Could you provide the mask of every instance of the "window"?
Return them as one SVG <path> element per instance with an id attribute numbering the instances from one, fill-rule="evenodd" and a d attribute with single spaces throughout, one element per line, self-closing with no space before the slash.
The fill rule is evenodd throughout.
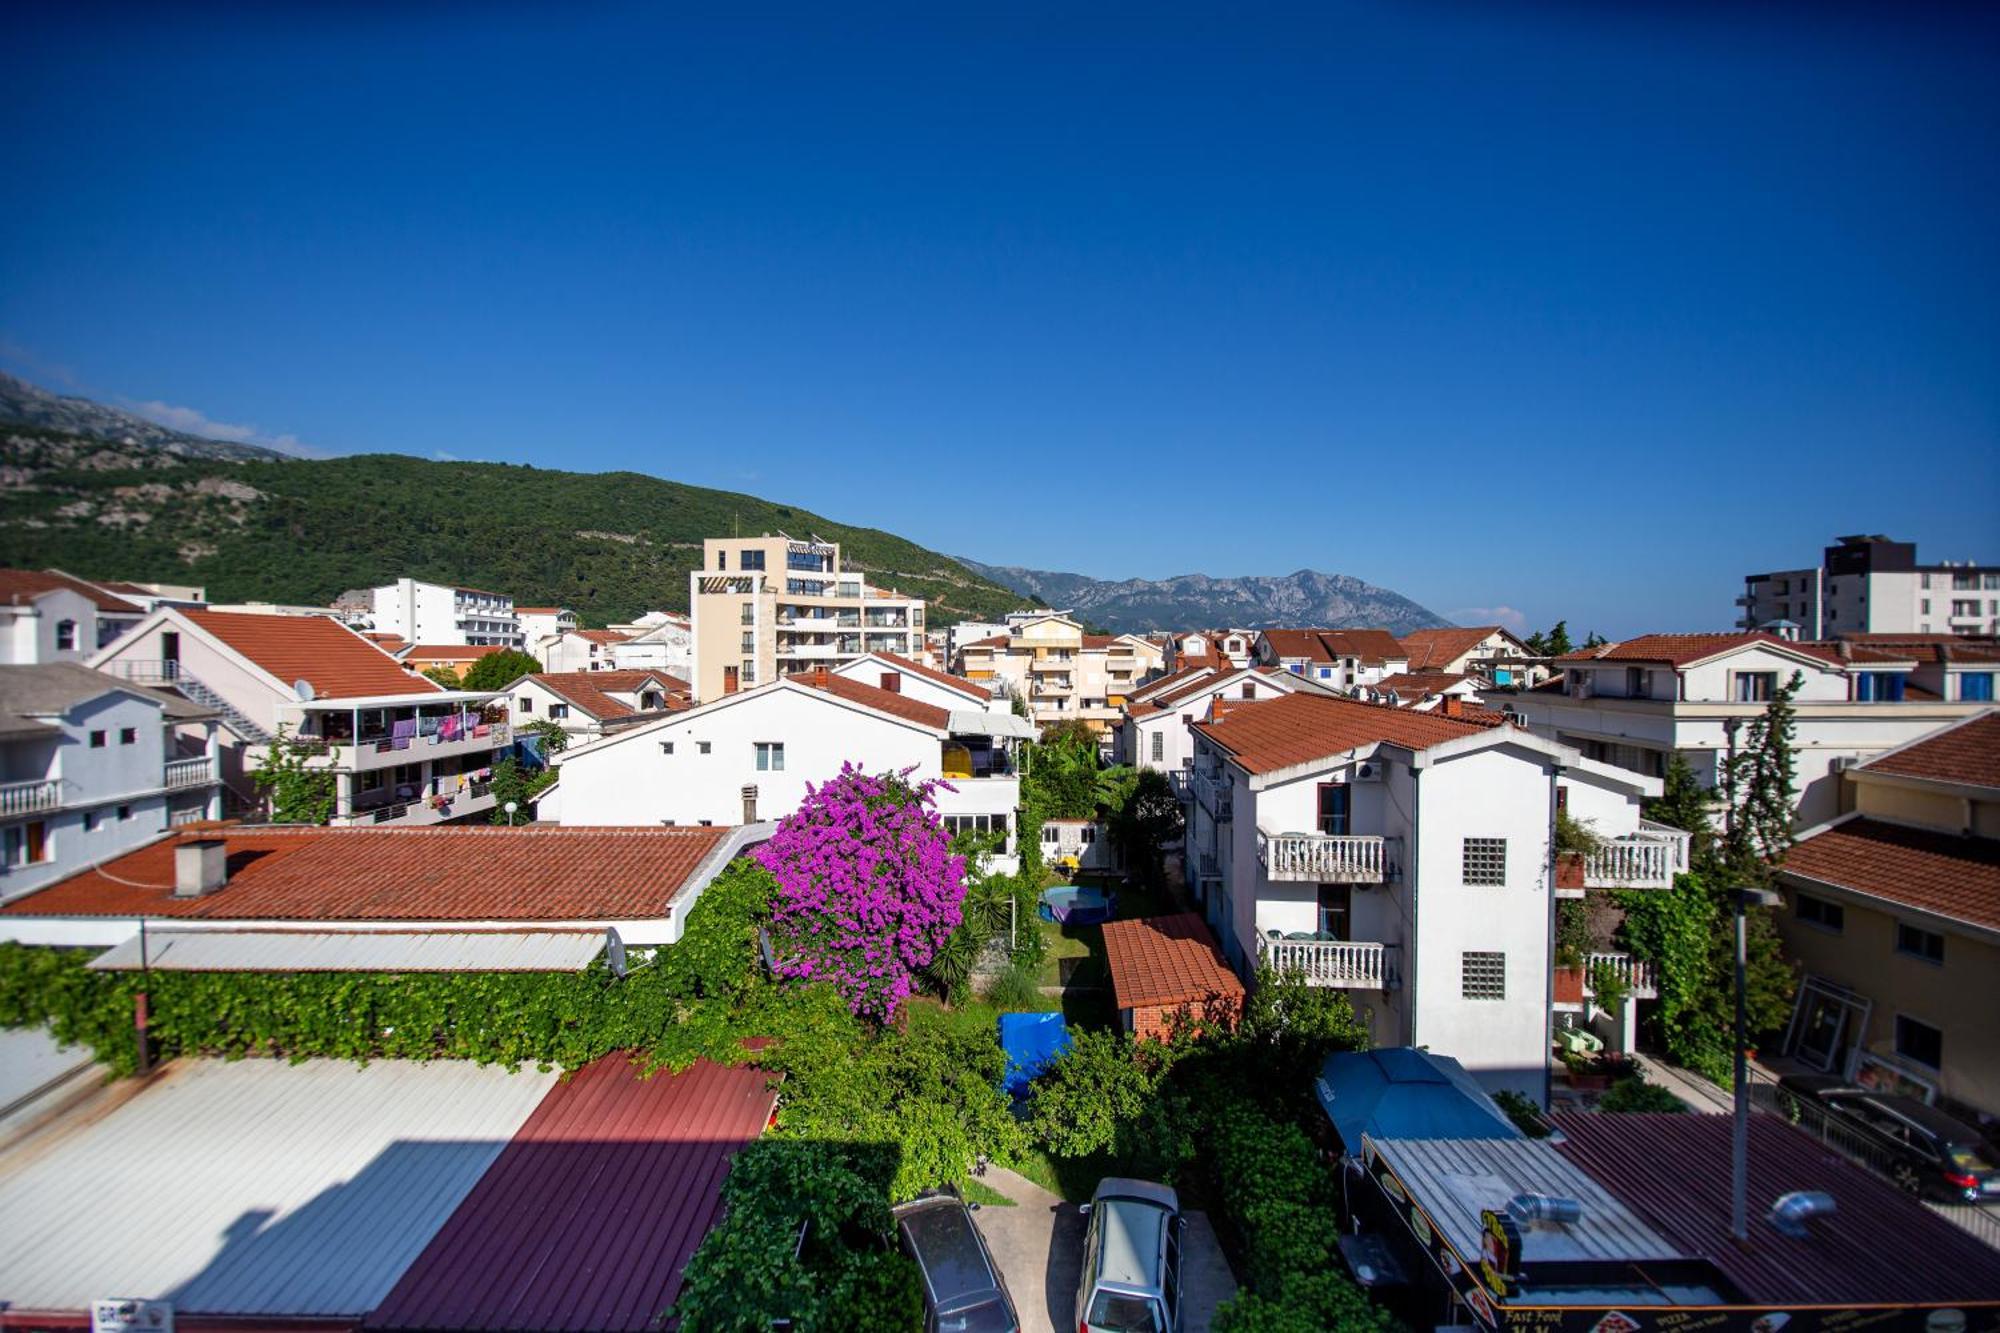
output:
<path id="1" fill-rule="evenodd" d="M 741 636 L 741 646 L 740 651 L 747 654 L 755 652 L 755 640 L 754 631 L 744 631 Z"/>
<path id="2" fill-rule="evenodd" d="M 1991 702 L 1994 698 L 1994 672 L 1967 672 L 1959 674 L 1959 698 L 1963 701 Z"/>
<path id="3" fill-rule="evenodd" d="M 661 748 L 663 755 L 672 755 L 675 751 L 675 742 L 670 740 L 661 742 Z"/>
<path id="4" fill-rule="evenodd" d="M 1896 928 L 1896 951 L 1931 963 L 1942 964 L 1944 960 L 1945 941 L 1942 934 L 1899 922 Z"/>
<path id="5" fill-rule="evenodd" d="M 1150 757 L 1153 762 L 1163 762 L 1164 756 L 1164 734 L 1162 730 L 1156 729 L 1151 734 L 1151 740 Z"/>
<path id="6" fill-rule="evenodd" d="M 1895 1020 L 1895 1051 L 1898 1056 L 1933 1069 L 1942 1069 L 1942 1034 L 1941 1029 L 1899 1013 Z"/>
<path id="7" fill-rule="evenodd" d="M 1305 668 L 1302 662 L 1289 664 L 1288 670 L 1293 674 L 1303 674 Z"/>
<path id="8" fill-rule="evenodd" d="M 133 806 L 127 804 L 117 806 L 117 817 L 120 822 L 126 822 L 133 818 L 134 810 Z"/>
<path id="9" fill-rule="evenodd" d="M 1626 691 L 1628 697 L 1639 698 L 1650 698 L 1652 693 L 1652 673 L 1650 669 L 1638 667 L 1627 668 Z"/>
<path id="10" fill-rule="evenodd" d="M 1881 672 L 1866 672 L 1857 674 L 1855 696 L 1858 701 L 1901 701 L 1904 697 L 1906 677 L 1903 673 Z"/>
<path id="11" fill-rule="evenodd" d="M 752 685 L 756 682 L 757 676 L 756 661 L 749 659 L 745 659 L 740 666 L 739 678 L 742 684 L 746 686 Z"/>
<path id="12" fill-rule="evenodd" d="M 1506 879 L 1506 838 L 1474 838 L 1468 837 L 1463 842 L 1463 882 L 1468 885 L 1504 886 Z"/>
<path id="13" fill-rule="evenodd" d="M 744 625 L 755 625 L 755 604 L 747 601 L 742 604 L 741 609 L 740 623 Z"/>
<path id="14" fill-rule="evenodd" d="M 1802 893 L 1797 895 L 1794 910 L 1796 918 L 1803 923 L 1816 926 L 1834 933 L 1841 933 L 1844 929 L 1844 907 L 1840 904 Z"/>
<path id="15" fill-rule="evenodd" d="M 1504 952 L 1462 952 L 1462 998 L 1470 1000 L 1505 1000 L 1505 956 Z"/>
<path id="16" fill-rule="evenodd" d="M 717 564 L 716 568 L 720 571 L 728 569 L 726 550 L 718 550 L 716 553 Z"/>
<path id="17" fill-rule="evenodd" d="M 563 720 L 569 716 L 569 704 L 559 702 L 550 704 L 547 715 L 553 720 Z"/>
<path id="18" fill-rule="evenodd" d="M 1087 846 L 1095 844 L 1097 838 L 1097 827 L 1093 824 L 1084 824 L 1080 830 L 1082 843 Z"/>
<path id="19" fill-rule="evenodd" d="M 77 626 L 74 620 L 62 620 L 56 624 L 56 651 L 75 651 L 77 647 Z"/>
<path id="20" fill-rule="evenodd" d="M 697 744 L 697 750 L 699 755 L 707 755 L 711 753 L 711 742 L 705 741 L 699 741 Z"/>
<path id="21" fill-rule="evenodd" d="M 754 744 L 755 754 L 755 766 L 758 771 L 780 772 L 785 768 L 785 752 L 783 743 L 758 742 Z"/>
<path id="22" fill-rule="evenodd" d="M 1776 687 L 1776 672 L 1741 672 L 1736 675 L 1735 699 L 1739 702 L 1765 702 L 1771 699 Z"/>
<path id="23" fill-rule="evenodd" d="M 104 729 L 92 730 L 89 734 L 89 749 L 105 748 L 107 741 L 107 733 Z"/>
<path id="24" fill-rule="evenodd" d="M 1331 678 L 1333 673 L 1332 668 L 1323 666 L 1318 669 L 1318 678 L 1325 679 Z"/>
<path id="25" fill-rule="evenodd" d="M 1951 604 L 1951 616 L 1956 617 L 1977 617 L 1980 613 L 1980 603 L 1978 599 L 1964 600 L 1954 599 Z"/>
<path id="26" fill-rule="evenodd" d="M 132 745 L 137 743 L 137 728 L 128 727 L 119 729 L 119 744 L 124 745 Z"/>
<path id="27" fill-rule="evenodd" d="M 1059 829 L 1054 824 L 1044 824 L 1041 830 L 1041 840 L 1045 845 L 1053 846 L 1058 844 L 1060 837 Z"/>
<path id="28" fill-rule="evenodd" d="M 30 821 L 24 824 L 10 825 L 4 829 L 4 843 L 0 843 L 0 859 L 7 866 L 32 865 L 50 859 L 46 826 L 43 821 Z"/>
<path id="29" fill-rule="evenodd" d="M 740 552 L 739 561 L 739 569 L 746 571 L 761 571 L 766 568 L 764 551 L 759 550 L 746 549 Z"/>
<path id="30" fill-rule="evenodd" d="M 1974 573 L 1958 573 L 1953 576 L 1952 587 L 1955 591 L 1979 589 L 1980 584 L 1979 575 Z"/>
<path id="31" fill-rule="evenodd" d="M 1345 784 L 1320 784 L 1317 790 L 1317 826 L 1320 833 L 1327 836 L 1344 836 L 1349 833 L 1351 808 L 1351 788 Z"/>

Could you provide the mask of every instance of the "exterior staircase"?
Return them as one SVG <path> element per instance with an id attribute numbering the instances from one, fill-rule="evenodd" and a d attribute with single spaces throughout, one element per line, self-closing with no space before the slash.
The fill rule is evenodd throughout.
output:
<path id="1" fill-rule="evenodd" d="M 178 662 L 156 661 L 118 661 L 108 665 L 114 674 L 138 684 L 171 686 L 190 701 L 220 713 L 225 725 L 247 743 L 268 745 L 274 738 L 272 734 L 199 679 L 185 671 Z"/>

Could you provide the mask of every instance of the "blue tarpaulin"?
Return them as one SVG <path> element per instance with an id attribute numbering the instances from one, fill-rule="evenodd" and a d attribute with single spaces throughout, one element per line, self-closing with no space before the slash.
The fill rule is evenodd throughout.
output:
<path id="1" fill-rule="evenodd" d="M 1008 1068 L 1003 1085 L 1010 1094 L 1018 1095 L 1024 1091 L 1028 1082 L 1041 1073 L 1070 1046 L 1070 1038 L 1061 1013 L 1004 1013 L 998 1017 L 999 1040 L 1008 1058 Z"/>
<path id="2" fill-rule="evenodd" d="M 1327 1058 L 1315 1083 L 1315 1094 L 1350 1154 L 1360 1153 L 1362 1134 L 1391 1139 L 1470 1139 L 1521 1138 L 1521 1132 L 1458 1061 L 1407 1046 L 1359 1052 L 1336 1052 Z"/>

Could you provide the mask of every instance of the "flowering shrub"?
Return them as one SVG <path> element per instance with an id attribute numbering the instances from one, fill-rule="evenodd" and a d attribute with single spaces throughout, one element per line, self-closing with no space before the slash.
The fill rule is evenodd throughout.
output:
<path id="1" fill-rule="evenodd" d="M 856 1014 L 886 1022 L 913 991 L 914 974 L 928 965 L 962 918 L 965 858 L 949 853 L 949 836 L 932 808 L 936 781 L 911 785 L 897 775 L 872 776 L 846 763 L 837 777 L 809 790 L 804 802 L 753 855 L 778 881 L 770 925 L 780 976 L 832 983 Z"/>

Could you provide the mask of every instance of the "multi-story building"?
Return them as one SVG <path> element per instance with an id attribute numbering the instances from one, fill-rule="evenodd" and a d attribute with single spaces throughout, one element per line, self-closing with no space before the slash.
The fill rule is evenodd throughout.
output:
<path id="1" fill-rule="evenodd" d="M 966 677 L 1023 699 L 1037 726 L 1077 720 L 1108 737 L 1122 719 L 1125 702 L 1131 693 L 1160 672 L 1165 654 L 1162 646 L 1140 635 L 1090 635 L 1071 617 L 1054 612 L 1010 619 L 1008 634 L 968 643 L 960 652 L 960 666 Z"/>
<path id="2" fill-rule="evenodd" d="M 1911 1093 L 1974 1120 L 2000 1118 L 2000 712 L 1989 709 L 1862 763 L 1845 773 L 1853 810 L 1802 834 L 1778 872 L 1788 903 L 1776 920 L 1788 955 L 1801 966 L 1803 977 L 1781 1052 L 1809 1067 L 1870 1086 Z"/>
<path id="3" fill-rule="evenodd" d="M 575 610 L 559 607 L 529 607 L 515 606 L 514 612 L 523 643 L 529 651 L 546 638 L 580 628 L 580 620 Z"/>
<path id="4" fill-rule="evenodd" d="M 378 632 L 394 634 L 412 643 L 477 645 L 521 649 L 525 642 L 511 596 L 477 589 L 426 582 L 408 577 L 372 590 L 373 607 L 370 628 Z"/>
<path id="5" fill-rule="evenodd" d="M 1005 637 L 1009 625 L 1005 622 L 961 621 L 932 634 L 942 633 L 944 661 L 958 667 L 962 649 L 973 642 L 996 637 Z"/>
<path id="6" fill-rule="evenodd" d="M 1207 667 L 1226 670 L 1250 665 L 1254 657 L 1258 631 L 1238 628 L 1228 629 L 1184 631 L 1165 637 L 1163 664 L 1168 671 L 1177 671 L 1194 667 Z"/>
<path id="7" fill-rule="evenodd" d="M 649 612 L 630 623 L 609 626 L 610 631 L 627 636 L 610 645 L 614 666 L 622 670 L 662 670 L 685 680 L 692 680 L 694 659 L 692 622 L 688 617 L 668 612 Z"/>
<path id="8" fill-rule="evenodd" d="M 92 665 L 134 683 L 162 686 L 220 714 L 229 736 L 222 753 L 222 778 L 246 805 L 259 804 L 250 776 L 281 732 L 312 749 L 305 762 L 334 776 L 333 824 L 424 825 L 489 814 L 493 805 L 490 772 L 512 744 L 505 708 L 491 693 L 445 690 L 332 618 L 238 614 L 162 606 L 92 659 Z"/>
<path id="9" fill-rule="evenodd" d="M 606 670 L 563 673 L 538 673 L 522 677 L 505 688 L 511 716 L 517 729 L 539 720 L 553 722 L 564 731 L 574 745 L 585 744 L 611 732 L 651 720 L 668 711 L 690 707 L 693 702 L 687 682 L 662 672 Z"/>
<path id="10" fill-rule="evenodd" d="M 1219 669 L 1204 666 L 1187 668 L 1143 686 L 1128 698 L 1118 732 L 1117 751 L 1120 762 L 1167 773 L 1184 795 L 1193 755 L 1193 724 L 1211 717 L 1218 705 L 1272 698 L 1299 690 L 1325 691 L 1306 677 L 1272 667 Z"/>
<path id="11" fill-rule="evenodd" d="M 694 655 L 693 686 L 702 702 L 818 667 L 832 668 L 870 652 L 889 652 L 908 657 L 923 654 L 925 627 L 925 601 L 870 587 L 858 572 L 843 570 L 839 544 L 812 540 L 800 541 L 781 533 L 750 538 L 709 539 L 705 542 L 702 568 L 690 574 Z"/>
<path id="12" fill-rule="evenodd" d="M 0 664 L 27 665 L 56 662 L 81 662 L 139 621 L 144 613 L 139 605 L 95 585 L 57 571 L 0 569 Z"/>
<path id="13" fill-rule="evenodd" d="M 1214 719 L 1195 723 L 1187 848 L 1188 877 L 1230 963 L 1245 974 L 1258 963 L 1301 972 L 1309 983 L 1348 989 L 1377 1046 L 1418 1045 L 1459 1060 L 1485 1084 L 1545 1099 L 1554 1007 L 1553 926 L 1559 888 L 1554 834 L 1558 810 L 1588 823 L 1604 844 L 1579 868 L 1578 887 L 1667 888 L 1686 843 L 1679 835 L 1641 824 L 1640 799 L 1659 793 L 1660 782 L 1584 758 L 1572 749 L 1509 726 L 1486 726 L 1298 690 L 1263 702 L 1233 702 Z"/>
<path id="14" fill-rule="evenodd" d="M 1373 684 L 1385 677 L 1409 670 L 1409 653 L 1395 637 L 1382 629 L 1306 629 L 1269 629 L 1258 632 L 1252 654 L 1253 661 L 1304 676 L 1324 686 L 1347 691 Z"/>
<path id="15" fill-rule="evenodd" d="M 1919 565 L 1915 543 L 1893 541 L 1883 535 L 1850 535 L 1825 548 L 1819 567 L 1750 574 L 1736 603 L 1741 613 L 1736 624 L 1743 629 L 1778 628 L 1808 639 L 1830 638 L 1853 633 L 1992 635 L 2000 631 L 2000 569 L 1982 568 L 1973 562 Z"/>
<path id="16" fill-rule="evenodd" d="M 1408 657 L 1408 671 L 1416 673 L 1472 674 L 1498 686 L 1528 686 L 1546 678 L 1547 668 L 1519 637 L 1499 626 L 1437 628 L 1413 631 L 1400 637 L 1400 642 Z"/>
<path id="17" fill-rule="evenodd" d="M 626 641 L 626 635 L 618 629 L 571 629 L 544 638 L 534 645 L 533 654 L 549 672 L 566 673 L 619 669 L 616 649 Z"/>
<path id="18" fill-rule="evenodd" d="M 153 839 L 170 827 L 222 815 L 217 714 L 179 697 L 142 687 L 74 663 L 0 666 L 0 901 L 18 897 Z"/>
<path id="19" fill-rule="evenodd" d="M 1655 634 L 1585 649 L 1554 660 L 1562 674 L 1538 687 L 1509 694 L 1488 692 L 1484 699 L 1537 732 L 1602 761 L 1658 778 L 1674 754 L 1679 753 L 1705 787 L 1716 788 L 1724 764 L 1777 688 L 1797 674 L 1795 754 L 1800 824 L 1818 824 L 1840 813 L 1840 772 L 1846 767 L 1974 712 L 1991 693 L 2000 653 L 1992 643 L 1955 643 L 1941 653 L 1935 644 L 1876 641 L 1827 643 L 1790 642 L 1761 631 L 1707 634 Z"/>
<path id="20" fill-rule="evenodd" d="M 952 789 L 937 792 L 937 809 L 948 829 L 1003 833 L 1005 839 L 995 867 L 1010 872 L 1018 867 L 1018 744 L 1032 732 L 1026 721 L 1006 712 L 941 707 L 916 696 L 919 681 L 908 674 L 880 676 L 887 689 L 820 668 L 724 696 L 567 751 L 555 759 L 561 777 L 538 804 L 538 817 L 571 826 L 723 825 L 781 818 L 799 808 L 808 787 L 834 778 L 848 762 L 873 773 L 907 773 L 912 781 L 946 778 Z"/>

